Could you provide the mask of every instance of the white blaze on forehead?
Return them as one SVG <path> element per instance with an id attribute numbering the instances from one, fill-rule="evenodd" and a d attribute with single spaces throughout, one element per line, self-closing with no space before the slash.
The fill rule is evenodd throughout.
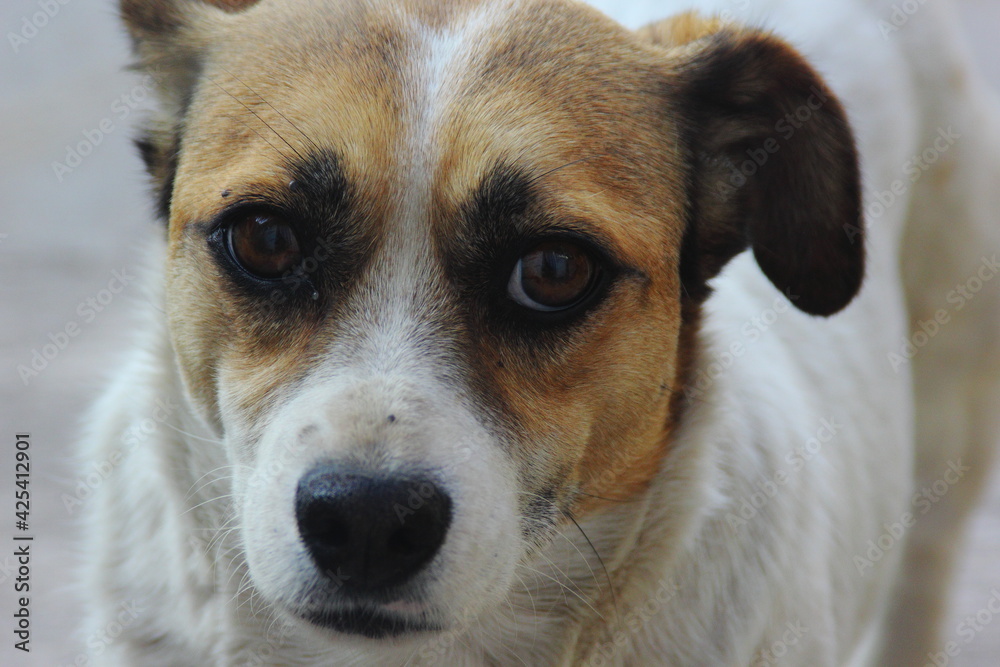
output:
<path id="1" fill-rule="evenodd" d="M 378 260 L 374 263 L 371 287 L 365 299 L 377 325 L 374 330 L 357 332 L 368 341 L 367 358 L 381 371 L 408 364 L 413 342 L 432 318 L 425 310 L 435 304 L 430 292 L 439 269 L 435 262 L 431 239 L 432 190 L 443 147 L 439 143 L 439 131 L 448 121 L 446 110 L 471 74 L 470 68 L 492 33 L 502 21 L 514 2 L 497 2 L 490 0 L 457 15 L 446 25 L 437 28 L 415 22 L 412 31 L 414 38 L 409 67 L 401 92 L 404 111 L 400 119 L 405 140 L 397 158 L 396 205 L 385 229 L 386 234 Z"/>
<path id="2" fill-rule="evenodd" d="M 466 12 L 455 16 L 453 22 L 441 27 L 420 26 L 415 30 L 418 42 L 412 77 L 407 93 L 412 95 L 412 118 L 407 120 L 413 124 L 412 143 L 413 167 L 427 167 L 424 172 L 429 177 L 438 156 L 434 143 L 436 131 L 447 119 L 443 113 L 449 106 L 458 84 L 465 83 L 470 75 L 470 66 L 502 24 L 517 1 L 487 0 Z"/>
<path id="3" fill-rule="evenodd" d="M 465 12 L 456 14 L 448 24 L 438 27 L 419 24 L 414 26 L 415 44 L 409 76 L 404 84 L 404 94 L 407 107 L 403 120 L 408 138 L 408 155 L 401 157 L 401 182 L 405 190 L 400 218 L 407 227 L 418 221 L 428 221 L 433 181 L 442 153 L 439 131 L 448 121 L 447 113 L 461 87 L 471 76 L 471 66 L 489 38 L 502 23 L 516 0 L 505 1 L 487 0 Z"/>

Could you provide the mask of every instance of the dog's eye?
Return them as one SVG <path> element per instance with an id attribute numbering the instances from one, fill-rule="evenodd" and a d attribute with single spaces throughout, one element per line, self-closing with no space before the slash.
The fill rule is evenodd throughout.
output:
<path id="1" fill-rule="evenodd" d="M 278 218 L 265 214 L 255 214 L 247 217 L 230 226 L 228 230 L 228 242 L 232 256 L 244 269 L 258 278 L 269 279 L 280 278 L 296 267 L 302 258 L 298 239 L 290 226 Z"/>
<path id="2" fill-rule="evenodd" d="M 508 295 L 518 304 L 536 311 L 549 312 L 566 310 L 581 302 L 590 292 L 595 283 L 598 269 L 589 253 L 574 243 L 562 241 L 546 241 L 535 246 L 519 258 L 511 274 L 508 284 Z"/>

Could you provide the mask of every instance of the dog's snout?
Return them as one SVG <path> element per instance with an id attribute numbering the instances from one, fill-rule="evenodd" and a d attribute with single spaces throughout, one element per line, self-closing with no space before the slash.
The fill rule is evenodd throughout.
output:
<path id="1" fill-rule="evenodd" d="M 326 576 L 345 588 L 357 593 L 372 592 L 404 583 L 418 573 L 435 555 L 444 541 L 451 521 L 451 499 L 445 491 L 428 479 L 368 475 L 331 464 L 323 464 L 312 469 L 299 480 L 296 496 L 296 515 L 300 536 L 317 566 Z"/>

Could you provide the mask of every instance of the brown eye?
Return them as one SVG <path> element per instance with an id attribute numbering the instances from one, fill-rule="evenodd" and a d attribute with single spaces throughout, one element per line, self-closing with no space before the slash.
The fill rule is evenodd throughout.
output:
<path id="1" fill-rule="evenodd" d="M 279 219 L 265 214 L 259 214 L 250 216 L 230 226 L 228 232 L 228 241 L 233 257 L 244 269 L 258 278 L 267 279 L 274 279 L 282 277 L 295 268 L 301 260 L 301 253 L 297 237 L 291 227 Z"/>
<path id="2" fill-rule="evenodd" d="M 547 312 L 565 310 L 575 305 L 588 295 L 594 285 L 597 268 L 588 253 L 574 243 L 559 241 L 550 241 L 537 245 L 519 259 L 513 270 L 508 283 L 508 295 L 517 303 L 533 310 Z"/>

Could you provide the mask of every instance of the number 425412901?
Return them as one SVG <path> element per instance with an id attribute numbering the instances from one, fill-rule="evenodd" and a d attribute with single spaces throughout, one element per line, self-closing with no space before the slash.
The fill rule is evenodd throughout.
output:
<path id="1" fill-rule="evenodd" d="M 30 477 L 30 437 L 25 434 L 18 434 L 16 439 L 15 452 L 15 507 L 16 526 L 20 530 L 27 530 L 30 506 L 30 493 L 29 489 Z"/>

